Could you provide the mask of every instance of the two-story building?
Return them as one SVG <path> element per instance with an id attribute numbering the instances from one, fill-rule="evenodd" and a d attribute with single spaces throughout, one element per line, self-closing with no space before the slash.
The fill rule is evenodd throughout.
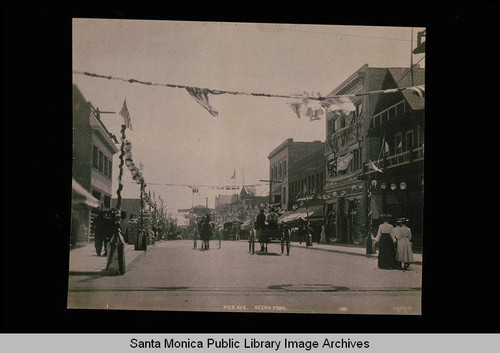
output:
<path id="1" fill-rule="evenodd" d="M 270 168 L 270 198 L 269 203 L 271 206 L 278 207 L 283 210 L 291 210 L 292 206 L 296 199 L 302 195 L 305 184 L 310 193 L 318 193 L 323 188 L 325 167 L 323 153 L 326 145 L 322 141 L 304 142 L 298 142 L 293 140 L 293 138 L 288 138 L 271 152 L 268 157 Z"/>
<path id="2" fill-rule="evenodd" d="M 73 178 L 87 191 L 100 202 L 102 207 L 111 209 L 113 157 L 120 149 L 116 146 L 118 142 L 115 136 L 108 131 L 106 127 L 100 119 L 99 112 L 91 103 L 86 100 L 76 85 L 73 86 Z M 91 228 L 92 208 L 83 204 L 72 210 L 72 230 L 86 228 L 85 232 L 78 231 L 77 241 L 89 241 Z"/>

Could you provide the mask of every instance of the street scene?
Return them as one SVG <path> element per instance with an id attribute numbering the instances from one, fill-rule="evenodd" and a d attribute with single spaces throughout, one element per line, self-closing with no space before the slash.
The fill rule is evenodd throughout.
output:
<path id="1" fill-rule="evenodd" d="M 80 19 L 73 19 L 73 162 L 67 308 L 80 309 L 285 313 L 421 315 L 424 232 L 423 222 L 425 115 L 425 28 L 214 22 Z"/>
<path id="2" fill-rule="evenodd" d="M 354 314 L 419 314 L 421 310 L 421 289 L 422 271 L 421 258 L 406 272 L 401 271 L 379 270 L 377 266 L 377 258 L 364 255 L 361 249 L 338 246 L 316 245 L 309 247 L 296 243 L 291 247 L 289 256 L 282 254 L 279 242 L 270 244 L 267 252 L 250 254 L 247 241 L 222 241 L 220 249 L 217 241 L 212 241 L 209 250 L 194 249 L 192 240 L 159 241 L 132 263 L 123 276 L 107 276 L 103 274 L 85 272 L 83 268 L 71 274 L 69 285 L 70 289 L 68 305 L 71 308 L 190 311 L 276 312 Z"/>

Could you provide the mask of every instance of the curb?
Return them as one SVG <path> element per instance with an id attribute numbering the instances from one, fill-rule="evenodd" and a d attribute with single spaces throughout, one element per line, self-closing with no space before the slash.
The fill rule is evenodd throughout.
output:
<path id="1" fill-rule="evenodd" d="M 335 248 L 329 249 L 313 247 L 305 247 L 291 244 L 291 247 L 302 248 L 318 250 L 320 251 L 333 252 L 351 255 L 361 256 L 366 257 L 370 257 L 377 258 L 379 254 L 370 254 L 372 255 L 358 253 L 354 252 L 351 252 L 343 250 L 333 249 Z M 422 265 L 422 261 L 414 261 L 413 263 L 415 264 Z"/>

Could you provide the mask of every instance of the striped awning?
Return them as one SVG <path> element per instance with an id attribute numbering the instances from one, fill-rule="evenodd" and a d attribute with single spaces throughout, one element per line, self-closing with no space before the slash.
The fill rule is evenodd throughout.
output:
<path id="1" fill-rule="evenodd" d="M 96 208 L 100 207 L 101 201 L 98 200 L 93 196 L 86 190 L 74 179 L 72 179 L 72 205 L 83 204 Z"/>

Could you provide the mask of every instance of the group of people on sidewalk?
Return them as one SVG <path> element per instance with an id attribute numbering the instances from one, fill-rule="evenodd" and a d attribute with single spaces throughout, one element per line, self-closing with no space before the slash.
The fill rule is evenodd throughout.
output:
<path id="1" fill-rule="evenodd" d="M 410 219 L 404 218 L 400 218 L 396 219 L 396 227 L 389 223 L 392 216 L 388 214 L 381 215 L 383 223 L 379 225 L 376 237 L 370 234 L 371 239 L 367 239 L 367 254 L 374 254 L 374 244 L 378 243 L 379 250 L 378 259 L 378 267 L 382 269 L 398 269 L 406 271 L 414 260 L 411 241 L 412 235 L 411 230 L 407 225 Z"/>

